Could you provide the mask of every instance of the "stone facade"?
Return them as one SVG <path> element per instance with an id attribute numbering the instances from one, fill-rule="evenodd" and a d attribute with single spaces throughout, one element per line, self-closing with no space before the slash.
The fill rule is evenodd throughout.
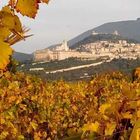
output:
<path id="1" fill-rule="evenodd" d="M 34 55 L 34 60 L 37 61 L 45 61 L 58 60 L 62 60 L 67 58 L 74 57 L 88 59 L 95 59 L 100 57 L 105 56 L 109 57 L 110 59 L 117 58 L 130 58 L 135 59 L 138 57 L 140 57 L 140 44 L 128 43 L 128 42 L 124 40 L 120 40 L 116 42 L 104 41 L 100 41 L 93 43 L 91 43 L 84 45 L 79 46 L 76 50 L 72 50 L 70 49 L 69 48 L 66 41 L 63 41 L 63 43 L 61 45 L 57 46 L 53 49 L 52 50 L 48 49 L 40 50 L 35 52 Z M 79 50 L 81 51 L 78 51 Z"/>
<path id="2" fill-rule="evenodd" d="M 61 60 L 72 57 L 88 58 L 92 58 L 94 57 L 92 53 L 82 52 L 81 52 L 74 50 L 70 50 L 68 46 L 66 41 L 62 41 L 64 42 L 59 46 L 56 46 L 55 49 L 50 50 L 48 49 L 40 50 L 35 52 L 34 55 L 34 60 L 37 61 L 46 61 L 57 60 Z"/>

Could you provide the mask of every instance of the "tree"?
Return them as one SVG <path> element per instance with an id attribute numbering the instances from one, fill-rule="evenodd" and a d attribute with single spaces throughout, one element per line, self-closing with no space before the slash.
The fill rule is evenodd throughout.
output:
<path id="1" fill-rule="evenodd" d="M 28 29 L 22 26 L 22 24 L 19 17 L 18 18 L 17 13 L 19 13 L 30 18 L 35 18 L 38 10 L 39 8 L 39 4 L 42 3 L 47 3 L 48 5 L 49 0 L 8 0 L 8 1 L 7 5 L 0 10 L 0 70 L 6 70 L 6 66 L 9 64 L 11 55 L 12 55 L 13 51 L 14 50 L 10 47 L 14 44 L 32 35 L 26 35 L 26 32 L 28 32 Z"/>

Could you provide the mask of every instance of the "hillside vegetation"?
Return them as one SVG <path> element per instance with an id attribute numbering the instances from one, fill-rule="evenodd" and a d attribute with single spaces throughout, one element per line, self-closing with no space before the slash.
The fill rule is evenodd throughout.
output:
<path id="1" fill-rule="evenodd" d="M 111 34 L 115 31 L 119 31 L 117 32 L 122 36 L 126 38 L 135 40 L 139 42 L 140 42 L 140 37 L 139 39 L 140 33 L 140 21 L 138 18 L 137 20 L 133 20 L 123 21 L 110 22 L 106 23 L 94 28 L 87 31 L 75 37 L 69 41 L 69 45 L 72 46 L 77 43 L 81 41 L 91 35 L 92 35 L 93 31 L 99 33 L 107 33 Z"/>
<path id="2" fill-rule="evenodd" d="M 49 71 L 57 70 L 59 69 L 63 69 L 76 66 L 85 65 L 97 62 L 99 62 L 104 58 L 100 58 L 93 60 L 83 59 L 79 58 L 75 58 L 71 57 L 72 58 L 68 58 L 63 60 L 56 60 L 48 62 L 29 62 L 21 63 L 18 68 L 18 70 L 27 71 L 31 70 L 29 69 L 38 68 L 44 68 L 44 70 Z"/>
<path id="3" fill-rule="evenodd" d="M 45 80 L 50 81 L 63 79 L 67 81 L 73 81 L 86 80 L 90 80 L 93 75 L 104 73 L 114 71 L 120 71 L 123 73 L 128 74 L 131 78 L 131 75 L 133 71 L 135 68 L 140 66 L 140 60 L 138 59 L 134 60 L 120 59 L 115 59 L 110 62 L 105 62 L 102 58 L 95 60 L 83 60 L 74 58 L 70 58 L 65 60 L 59 61 L 55 61 L 43 63 L 35 63 L 37 64 L 31 63 L 23 63 L 24 65 L 25 66 L 21 67 L 22 65 L 19 66 L 18 70 L 38 76 Z M 57 70 L 62 69 L 68 68 L 81 65 L 83 66 L 87 64 L 94 64 L 104 61 L 102 64 L 96 66 L 92 66 L 79 69 L 72 70 L 66 71 L 61 72 L 51 73 L 46 74 L 46 72 L 53 71 Z M 36 71 L 29 71 L 30 68 L 44 68 L 44 70 Z M 32 65 L 33 64 L 35 65 Z"/>
<path id="4" fill-rule="evenodd" d="M 33 55 L 31 54 L 27 54 L 19 52 L 14 52 L 12 56 L 12 57 L 22 63 L 28 61 L 32 61 L 33 59 Z"/>
<path id="5" fill-rule="evenodd" d="M 93 43 L 99 41 L 105 41 L 116 42 L 120 40 L 125 40 L 129 43 L 137 43 L 139 42 L 133 39 L 130 39 L 123 37 L 119 35 L 109 34 L 98 34 L 96 35 L 90 35 L 87 37 L 86 37 L 82 40 L 76 43 L 69 48 L 73 49 L 77 49 L 79 46 L 84 45 L 91 43 Z"/>

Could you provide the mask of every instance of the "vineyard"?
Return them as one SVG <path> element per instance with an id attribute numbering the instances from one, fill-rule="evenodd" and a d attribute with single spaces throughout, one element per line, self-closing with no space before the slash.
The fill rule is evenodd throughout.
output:
<path id="1" fill-rule="evenodd" d="M 23 27 L 18 14 L 32 18 L 35 18 L 38 10 L 41 3 L 49 3 L 49 0 L 8 0 L 8 4 L 0 10 L 0 87 L 0 140 L 140 140 L 140 82 L 139 78 L 140 68 L 135 71 L 133 81 L 129 79 L 126 75 L 124 75 L 119 72 L 115 73 L 115 72 L 95 76 L 88 82 L 80 81 L 71 83 L 60 80 L 60 81 L 47 82 L 32 75 L 25 74 L 21 72 L 16 72 L 15 68 L 16 64 L 11 57 L 13 53 L 12 45 L 31 36 L 26 34 L 30 29 Z"/>
<path id="2" fill-rule="evenodd" d="M 129 80 L 126 76 L 120 73 L 103 74 L 103 75 L 93 77 L 91 81 L 87 82 L 67 83 L 63 81 L 56 81 L 47 83 L 38 78 L 31 75 L 26 75 L 23 73 L 19 73 L 13 74 L 9 72 L 4 72 L 0 79 L 0 139 L 3 140 L 120 140 L 139 140 L 140 136 L 140 82 L 137 80 L 133 82 Z"/>

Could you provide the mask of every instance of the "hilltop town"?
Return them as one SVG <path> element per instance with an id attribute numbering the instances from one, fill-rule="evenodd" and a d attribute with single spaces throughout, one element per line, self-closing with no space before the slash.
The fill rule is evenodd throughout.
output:
<path id="1" fill-rule="evenodd" d="M 99 40 L 95 42 L 90 42 L 85 44 L 81 44 L 77 47 L 73 49 L 71 49 L 68 45 L 67 41 L 63 41 L 62 44 L 61 44 L 57 46 L 52 49 L 48 48 L 41 50 L 36 51 L 34 54 L 34 61 L 44 61 L 46 62 L 54 60 L 64 60 L 64 59 L 73 57 L 85 59 L 96 59 L 102 57 L 106 58 L 111 60 L 115 58 L 131 59 L 135 59 L 140 57 L 140 44 L 131 42 L 127 42 L 129 41 L 122 39 L 118 39 L 116 40 Z M 95 32 L 94 32 L 92 33 L 92 37 L 93 37 L 99 34 Z M 118 32 L 116 31 L 112 34 L 117 36 L 118 34 Z"/>

